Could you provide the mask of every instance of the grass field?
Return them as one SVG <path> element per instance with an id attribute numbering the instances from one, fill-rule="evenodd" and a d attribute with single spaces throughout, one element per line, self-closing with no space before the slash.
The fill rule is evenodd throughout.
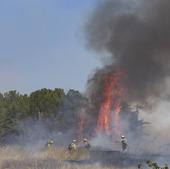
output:
<path id="1" fill-rule="evenodd" d="M 64 149 L 62 148 L 55 149 L 50 150 L 46 150 L 34 152 L 30 152 L 19 147 L 7 147 L 9 146 L 0 148 L 0 168 L 3 169 L 114 169 L 117 167 L 111 166 L 104 166 L 98 163 L 92 164 L 74 164 L 67 162 L 65 162 Z"/>

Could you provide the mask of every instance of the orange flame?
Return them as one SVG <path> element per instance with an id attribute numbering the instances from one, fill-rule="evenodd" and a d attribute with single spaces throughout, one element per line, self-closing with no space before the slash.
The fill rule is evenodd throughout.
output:
<path id="1" fill-rule="evenodd" d="M 97 122 L 97 132 L 108 134 L 110 135 L 111 134 L 114 132 L 114 134 L 118 135 L 122 132 L 121 129 L 119 113 L 121 108 L 121 106 L 120 106 L 124 92 L 124 89 L 121 84 L 121 80 L 123 75 L 123 72 L 121 71 L 117 71 L 108 74 L 104 76 L 103 96 L 103 100 L 99 111 L 99 114 Z M 114 131 L 112 131 L 112 128 L 111 123 L 113 122 L 114 125 Z M 113 121 L 112 120 L 112 116 L 113 117 Z"/>

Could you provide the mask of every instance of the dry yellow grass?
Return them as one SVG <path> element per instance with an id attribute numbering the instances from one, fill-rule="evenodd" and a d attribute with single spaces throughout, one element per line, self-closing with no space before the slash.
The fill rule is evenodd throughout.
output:
<path id="1" fill-rule="evenodd" d="M 115 169 L 115 167 L 111 166 L 108 167 L 100 165 L 99 163 L 93 164 L 77 164 L 66 162 L 65 161 L 65 152 L 64 148 L 51 149 L 39 151 L 32 153 L 25 150 L 19 147 L 7 147 L 9 146 L 0 148 L 0 168 L 3 169 Z M 81 155 L 86 152 L 80 151 L 78 155 L 76 156 L 81 156 Z"/>

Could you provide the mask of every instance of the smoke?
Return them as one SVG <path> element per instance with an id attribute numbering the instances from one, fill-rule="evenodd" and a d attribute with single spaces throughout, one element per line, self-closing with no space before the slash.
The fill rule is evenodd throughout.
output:
<path id="1" fill-rule="evenodd" d="M 139 116 L 139 120 L 143 120 L 149 122 L 149 125 L 144 126 L 144 131 L 146 135 L 142 135 L 142 137 L 134 138 L 132 130 L 127 130 L 126 135 L 132 150 L 139 152 L 169 153 L 169 142 L 170 138 L 168 133 L 170 120 L 167 118 L 169 113 L 169 99 L 170 92 L 169 88 L 170 62 L 170 23 L 169 19 L 170 13 L 170 0 L 156 0 L 152 1 L 142 0 L 107 0 L 103 1 L 99 1 L 94 10 L 91 14 L 86 24 L 85 31 L 86 40 L 88 49 L 95 51 L 100 57 L 103 67 L 99 69 L 89 78 L 88 85 L 88 91 L 92 104 L 94 107 L 94 113 L 98 114 L 103 98 L 102 93 L 104 86 L 104 78 L 108 75 L 122 70 L 123 74 L 121 81 L 121 85 L 127 90 L 121 100 L 133 106 L 139 103 L 150 109 L 145 109 Z M 132 120 L 128 121 L 126 117 L 121 121 L 123 129 L 127 129 L 126 124 L 133 124 Z M 94 143 L 98 143 L 95 139 Z"/>
<path id="2" fill-rule="evenodd" d="M 27 119 L 21 122 L 19 126 L 19 132 L 20 132 L 18 136 L 8 136 L 8 138 L 6 138 L 6 143 L 10 144 L 19 145 L 23 147 L 24 147 L 24 149 L 29 151 L 30 152 L 36 152 L 44 148 L 48 141 L 52 139 L 54 141 L 54 145 L 57 147 L 58 146 L 64 146 L 69 144 L 72 140 L 75 133 L 73 132 L 75 132 L 72 127 L 68 130 L 64 132 L 57 130 L 56 128 L 56 130 L 51 126 L 54 126 L 54 123 L 52 119 L 48 118 L 49 119 L 32 120 L 34 119 Z"/>
<path id="3" fill-rule="evenodd" d="M 119 149 L 120 151 L 120 145 L 119 147 L 117 146 L 116 145 L 111 138 L 107 135 L 105 135 L 100 133 L 96 135 L 97 136 L 93 138 L 90 143 L 91 143 L 91 145 L 94 149 L 94 147 L 98 149 L 110 150 L 114 150 Z"/>
<path id="4" fill-rule="evenodd" d="M 103 75 L 109 72 L 112 72 L 118 69 L 122 69 L 126 72 L 122 82 L 127 88 L 127 91 L 125 99 L 132 103 L 135 102 L 145 102 L 153 98 L 161 97 L 164 87 L 166 79 L 169 78 L 170 66 L 170 24 L 169 20 L 170 10 L 170 1 L 166 0 L 160 1 L 161 0 L 148 1 L 142 0 L 138 1 L 126 0 L 108 0 L 104 1 L 100 1 L 95 10 L 90 17 L 86 27 L 87 46 L 103 55 L 102 60 L 104 64 L 102 69 L 98 70 L 90 80 L 89 86 L 99 92 L 101 88 Z"/>

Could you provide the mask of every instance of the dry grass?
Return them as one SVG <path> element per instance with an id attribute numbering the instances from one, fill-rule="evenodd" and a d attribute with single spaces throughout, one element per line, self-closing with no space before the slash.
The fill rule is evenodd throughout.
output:
<path id="1" fill-rule="evenodd" d="M 83 165 L 71 164 L 67 163 L 63 163 L 63 162 L 52 159 L 48 159 L 40 160 L 34 159 L 36 160 L 14 161 L 7 162 L 3 164 L 2 169 L 110 169 L 114 167 L 104 167 L 98 164 L 88 165 L 89 164 Z"/>
<path id="2" fill-rule="evenodd" d="M 59 148 L 55 149 L 45 150 L 34 153 L 29 152 L 20 148 L 21 147 L 2 147 L 4 148 L 0 148 L 0 168 L 3 169 L 111 169 L 115 168 L 114 169 L 116 168 L 112 166 L 109 167 L 103 166 L 97 163 L 95 164 L 73 164 L 65 161 L 66 155 L 68 159 L 68 154 L 64 153 L 65 152 L 63 148 Z M 81 150 L 78 155 L 80 158 L 80 154 L 83 156 L 85 154 L 86 159 L 88 155 L 83 152 Z"/>

